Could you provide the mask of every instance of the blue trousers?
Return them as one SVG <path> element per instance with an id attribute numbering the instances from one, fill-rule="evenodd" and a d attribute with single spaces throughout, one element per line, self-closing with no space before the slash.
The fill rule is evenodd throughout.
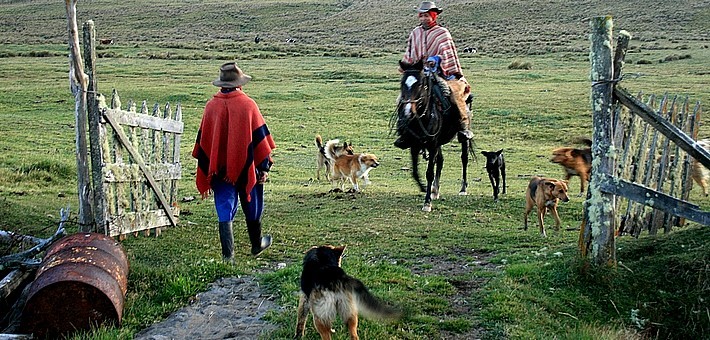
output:
<path id="1" fill-rule="evenodd" d="M 235 185 L 225 182 L 220 179 L 214 178 L 211 184 L 214 195 L 215 206 L 219 222 L 232 222 L 237 212 L 240 201 L 247 222 L 260 221 L 262 216 L 264 205 L 263 184 L 256 184 L 250 193 L 251 201 L 247 201 L 245 192 L 240 192 Z"/>

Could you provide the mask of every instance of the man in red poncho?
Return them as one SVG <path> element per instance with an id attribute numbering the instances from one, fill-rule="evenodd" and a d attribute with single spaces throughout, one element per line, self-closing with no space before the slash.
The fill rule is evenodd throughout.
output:
<path id="1" fill-rule="evenodd" d="M 469 117 L 466 103 L 470 100 L 470 87 L 462 72 L 455 44 L 448 29 L 438 24 L 437 20 L 438 16 L 443 10 L 437 7 L 435 3 L 430 1 L 423 1 L 417 11 L 420 24 L 411 31 L 407 41 L 407 46 L 401 61 L 409 64 L 413 64 L 421 60 L 429 67 L 437 70 L 440 75 L 445 79 L 451 93 L 450 97 L 460 112 L 460 135 L 467 139 L 472 139 L 472 134 L 469 130 Z M 404 149 L 409 147 L 404 140 L 398 138 L 394 145 Z"/>
<path id="2" fill-rule="evenodd" d="M 242 91 L 242 86 L 251 79 L 233 62 L 221 65 L 219 78 L 213 81 L 213 85 L 220 87 L 220 91 L 206 104 L 192 155 L 198 162 L 196 177 L 196 185 L 203 198 L 213 192 L 219 223 L 219 233 L 223 258 L 227 262 L 233 262 L 234 246 L 232 223 L 240 203 L 244 212 L 251 246 L 251 253 L 256 256 L 271 245 L 273 239 L 268 235 L 262 237 L 261 231 L 262 227 L 261 219 L 264 206 L 264 196 L 263 187 L 272 164 L 271 153 L 276 146 L 256 103 Z"/>

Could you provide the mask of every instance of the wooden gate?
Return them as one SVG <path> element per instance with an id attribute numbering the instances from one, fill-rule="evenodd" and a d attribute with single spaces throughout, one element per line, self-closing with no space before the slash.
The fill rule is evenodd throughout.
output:
<path id="1" fill-rule="evenodd" d="M 114 88 L 109 106 L 97 90 L 95 64 L 96 58 L 95 47 L 96 37 L 92 21 L 84 24 L 85 70 L 89 77 L 87 99 L 93 192 L 93 208 L 94 220 L 100 232 L 113 236 L 123 236 L 141 231 L 148 236 L 151 230 L 157 236 L 164 226 L 176 226 L 179 209 L 177 205 L 177 183 L 181 176 L 180 153 L 180 140 L 183 129 L 181 105 L 176 105 L 174 112 L 168 102 L 162 111 L 157 103 L 150 114 L 145 100 L 142 105 L 138 113 L 135 103 L 131 101 L 123 108 L 118 94 Z"/>
<path id="2" fill-rule="evenodd" d="M 710 153 L 694 142 L 701 112 L 699 103 L 690 111 L 688 99 L 680 102 L 665 96 L 657 107 L 653 98 L 644 103 L 617 84 L 622 80 L 622 66 L 631 35 L 624 31 L 620 33 L 615 52 L 612 46 L 612 17 L 596 17 L 590 22 L 592 31 L 591 38 L 592 49 L 591 60 L 593 124 L 592 171 L 579 242 L 583 258 L 591 254 L 594 264 L 615 265 L 615 252 L 614 239 L 616 231 L 621 196 L 629 200 L 623 215 L 622 231 L 638 235 L 642 226 L 647 225 L 651 233 L 655 233 L 661 226 L 667 232 L 674 225 L 680 224 L 683 218 L 697 222 L 706 226 L 710 225 L 710 213 L 687 201 L 689 189 L 688 166 L 690 156 L 710 169 Z M 643 121 L 642 134 L 638 135 L 637 117 Z M 622 105 L 631 113 L 624 120 Z M 636 151 L 630 151 L 635 142 Z"/>

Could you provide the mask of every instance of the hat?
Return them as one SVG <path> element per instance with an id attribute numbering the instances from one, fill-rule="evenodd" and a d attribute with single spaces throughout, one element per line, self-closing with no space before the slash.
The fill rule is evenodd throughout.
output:
<path id="1" fill-rule="evenodd" d="M 431 11 L 433 11 L 437 13 L 441 13 L 443 11 L 442 9 L 437 7 L 435 3 L 431 1 L 423 1 L 418 9 L 419 14 L 420 13 L 425 13 Z"/>
<path id="2" fill-rule="evenodd" d="M 219 78 L 213 81 L 212 84 L 219 87 L 228 88 L 235 88 L 245 84 L 251 80 L 251 76 L 244 74 L 241 69 L 237 66 L 235 62 L 230 62 L 223 64 L 220 68 L 220 74 Z"/>

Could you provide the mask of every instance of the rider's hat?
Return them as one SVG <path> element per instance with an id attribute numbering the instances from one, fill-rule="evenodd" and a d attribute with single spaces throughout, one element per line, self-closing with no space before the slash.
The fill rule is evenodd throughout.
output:
<path id="1" fill-rule="evenodd" d="M 423 1 L 418 9 L 419 14 L 420 13 L 425 13 L 431 11 L 433 11 L 437 13 L 441 13 L 443 11 L 442 9 L 437 7 L 435 3 L 432 1 Z"/>

